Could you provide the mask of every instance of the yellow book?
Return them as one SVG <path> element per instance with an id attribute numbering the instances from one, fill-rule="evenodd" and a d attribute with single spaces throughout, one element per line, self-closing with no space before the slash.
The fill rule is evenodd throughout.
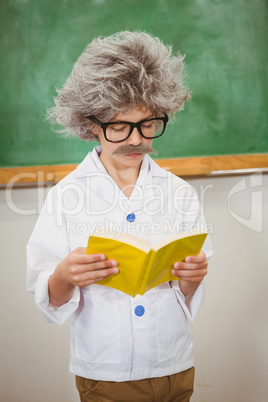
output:
<path id="1" fill-rule="evenodd" d="M 87 249 L 88 254 L 104 253 L 108 259 L 112 259 L 118 262 L 119 273 L 97 282 L 99 284 L 117 289 L 133 297 L 138 294 L 142 295 L 152 288 L 166 281 L 178 280 L 177 276 L 172 276 L 171 271 L 175 262 L 183 261 L 186 257 L 199 254 L 208 233 L 186 232 L 182 233 L 165 238 L 153 246 L 150 243 L 139 237 L 125 233 L 114 232 L 104 232 L 101 235 L 94 233 L 89 237 Z"/>

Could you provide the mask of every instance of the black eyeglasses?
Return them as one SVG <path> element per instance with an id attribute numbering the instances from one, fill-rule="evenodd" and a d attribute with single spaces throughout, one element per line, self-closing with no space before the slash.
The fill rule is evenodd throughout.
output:
<path id="1" fill-rule="evenodd" d="M 114 143 L 125 141 L 131 134 L 136 127 L 142 137 L 148 139 L 152 139 L 160 137 L 165 131 L 168 120 L 168 116 L 166 115 L 163 117 L 159 117 L 147 119 L 142 120 L 136 123 L 124 121 L 111 122 L 103 123 L 93 116 L 88 116 L 88 119 L 95 123 L 103 129 L 104 136 L 107 141 Z"/>

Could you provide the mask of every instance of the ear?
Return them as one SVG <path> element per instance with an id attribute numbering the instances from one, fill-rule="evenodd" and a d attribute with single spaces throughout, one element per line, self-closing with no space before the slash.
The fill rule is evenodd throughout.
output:
<path id="1" fill-rule="evenodd" d="M 102 128 L 96 124 L 94 123 L 92 123 L 91 128 L 92 133 L 97 137 L 99 137 L 99 135 L 102 130 Z"/>

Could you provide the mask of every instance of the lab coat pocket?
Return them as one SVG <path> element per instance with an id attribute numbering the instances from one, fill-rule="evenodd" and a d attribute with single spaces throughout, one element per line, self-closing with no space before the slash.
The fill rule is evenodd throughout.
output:
<path id="1" fill-rule="evenodd" d="M 78 358 L 91 363 L 102 363 L 120 364 L 122 359 L 121 346 L 122 341 L 119 309 L 116 290 L 97 285 L 92 285 L 81 290 L 81 298 L 80 305 L 76 313 L 74 326 L 75 336 L 75 354 Z"/>
<path id="2" fill-rule="evenodd" d="M 162 362 L 184 353 L 188 348 L 192 347 L 192 340 L 186 316 L 177 300 L 174 290 L 170 288 L 171 289 L 161 289 L 158 296 L 156 313 L 157 341 L 157 349 L 158 361 Z"/>

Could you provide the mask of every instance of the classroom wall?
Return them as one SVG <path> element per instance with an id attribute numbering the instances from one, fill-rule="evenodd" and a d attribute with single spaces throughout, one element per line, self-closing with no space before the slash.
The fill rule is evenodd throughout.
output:
<path id="1" fill-rule="evenodd" d="M 191 326 L 195 344 L 195 359 L 196 371 L 195 394 L 191 402 L 265 402 L 267 398 L 268 347 L 267 343 L 268 325 L 267 313 L 268 297 L 267 287 L 268 279 L 268 249 L 267 245 L 268 231 L 268 175 L 217 177 L 207 177 L 191 179 L 191 183 L 197 190 L 206 216 L 214 248 L 214 255 L 210 262 L 207 280 L 207 295 L 203 306 L 196 320 Z M 38 188 L 0 190 L 1 260 L 1 322 L 0 343 L 1 347 L 0 400 L 7 402 L 79 402 L 73 377 L 68 371 L 69 347 L 69 326 L 67 322 L 62 327 L 47 323 L 38 311 L 34 304 L 33 296 L 26 291 L 26 273 L 25 246 L 37 218 L 37 211 L 41 206 L 46 193 L 46 188 Z"/>

